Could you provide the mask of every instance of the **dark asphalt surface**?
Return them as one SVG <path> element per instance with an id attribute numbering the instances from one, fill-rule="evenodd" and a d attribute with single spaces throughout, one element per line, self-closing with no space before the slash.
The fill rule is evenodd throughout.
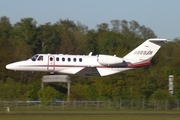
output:
<path id="1" fill-rule="evenodd" d="M 164 114 L 162 113 L 144 113 L 146 114 L 140 113 L 4 113 L 2 114 L 1 112 L 0 116 L 161 116 L 176 117 L 180 117 L 180 114 L 176 113 L 169 114 L 165 113 Z"/>

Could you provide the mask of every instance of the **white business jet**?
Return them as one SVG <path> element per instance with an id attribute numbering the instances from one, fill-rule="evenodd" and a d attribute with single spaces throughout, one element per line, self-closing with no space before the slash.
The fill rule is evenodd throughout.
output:
<path id="1" fill-rule="evenodd" d="M 144 66 L 152 64 L 149 62 L 152 58 L 160 48 L 163 43 L 168 40 L 164 39 L 154 38 L 156 39 L 149 39 L 147 40 L 122 58 L 118 57 L 115 54 L 114 56 L 101 54 L 97 55 L 92 55 L 92 52 L 89 53 L 89 55 L 74 55 L 54 54 L 37 54 L 27 60 L 16 62 L 6 65 L 6 68 L 10 70 L 21 71 L 41 71 L 53 73 L 56 72 L 58 73 L 73 74 L 80 76 L 90 77 L 91 76 L 105 76 L 125 71 Z"/>

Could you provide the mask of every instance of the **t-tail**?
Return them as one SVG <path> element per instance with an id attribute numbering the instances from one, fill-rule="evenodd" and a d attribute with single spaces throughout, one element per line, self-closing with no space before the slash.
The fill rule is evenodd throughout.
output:
<path id="1" fill-rule="evenodd" d="M 155 38 L 153 39 L 149 39 L 147 40 L 132 51 L 125 56 L 124 55 L 123 60 L 127 62 L 128 63 L 132 63 L 132 66 L 144 66 L 150 64 L 150 61 L 160 48 L 163 44 L 163 43 L 168 40 L 164 39 Z"/>

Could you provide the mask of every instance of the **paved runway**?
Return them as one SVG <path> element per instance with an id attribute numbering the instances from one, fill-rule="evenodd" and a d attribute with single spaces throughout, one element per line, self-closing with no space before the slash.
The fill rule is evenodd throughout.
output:
<path id="1" fill-rule="evenodd" d="M 107 113 L 1 113 L 0 116 L 161 116 L 176 117 L 180 117 L 180 114 L 176 113 L 167 113 L 169 114 L 165 113 L 109 113 L 105 112 Z"/>

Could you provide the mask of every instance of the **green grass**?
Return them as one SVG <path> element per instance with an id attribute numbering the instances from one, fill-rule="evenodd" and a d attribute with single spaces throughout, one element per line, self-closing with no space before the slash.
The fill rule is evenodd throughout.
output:
<path id="1" fill-rule="evenodd" d="M 10 114 L 3 111 L 3 113 L 1 110 L 0 115 L 0 120 L 178 120 L 180 119 L 180 115 L 179 115 L 180 111 L 14 111 L 10 113 Z M 173 114 L 175 116 L 170 116 Z M 177 114 L 178 116 L 176 116 Z"/>
<path id="2" fill-rule="evenodd" d="M 48 117 L 38 116 L 27 117 L 23 116 L 24 117 L 18 116 L 14 116 L 16 117 L 4 117 L 2 118 L 0 117 L 1 120 L 153 120 L 151 119 L 156 120 L 179 120 L 179 118 L 177 117 L 171 118 L 173 117 L 150 117 L 134 116 L 136 117 L 132 116 L 114 116 L 110 117 L 98 116 L 94 117 L 96 116 L 88 117 L 83 116 L 79 117 L 80 116 L 76 117 L 73 117 L 69 116 L 65 117 L 55 116 Z"/>
<path id="3" fill-rule="evenodd" d="M 105 116 L 79 116 L 73 117 L 75 116 L 44 116 L 46 117 L 42 116 L 3 116 L 5 117 L 0 117 L 1 120 L 153 120 L 151 119 L 156 120 L 179 120 L 180 118 L 178 117 L 163 117 L 165 116 L 160 117 L 156 116 L 157 117 L 141 116 L 107 116 L 109 117 Z"/>

